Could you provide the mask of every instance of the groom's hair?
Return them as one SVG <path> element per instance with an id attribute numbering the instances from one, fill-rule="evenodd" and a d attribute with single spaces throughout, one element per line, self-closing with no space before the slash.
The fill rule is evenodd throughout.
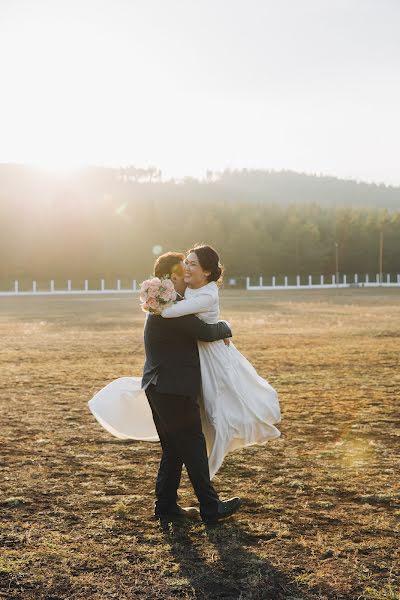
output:
<path id="1" fill-rule="evenodd" d="M 168 252 L 158 257 L 155 263 L 154 268 L 154 273 L 155 277 L 160 277 L 170 276 L 174 273 L 177 273 L 181 271 L 181 262 L 185 260 L 185 255 L 181 253 L 175 252 Z"/>

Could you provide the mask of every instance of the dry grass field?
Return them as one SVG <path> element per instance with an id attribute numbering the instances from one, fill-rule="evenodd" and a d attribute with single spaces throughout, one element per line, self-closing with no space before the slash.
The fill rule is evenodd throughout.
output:
<path id="1" fill-rule="evenodd" d="M 222 291 L 222 314 L 232 322 L 235 343 L 280 393 L 282 410 L 281 439 L 262 445 L 230 453 L 214 481 L 222 497 L 241 495 L 244 507 L 237 515 L 213 528 L 199 523 L 162 526 L 152 518 L 154 481 L 159 457 L 158 444 L 118 441 L 102 429 L 88 411 L 87 402 L 96 391 L 117 376 L 140 374 L 143 364 L 142 319 L 137 296 L 73 296 L 0 298 L 0 387 L 2 444 L 0 598 L 36 600 L 106 600 L 190 598 L 297 600 L 303 599 L 392 600 L 399 598 L 400 450 L 400 290 L 357 290 L 254 293 Z M 180 501 L 184 506 L 196 502 L 185 474 Z"/>

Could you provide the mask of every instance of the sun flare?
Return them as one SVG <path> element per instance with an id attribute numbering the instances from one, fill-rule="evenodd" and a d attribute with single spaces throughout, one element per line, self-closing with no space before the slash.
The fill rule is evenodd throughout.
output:
<path id="1" fill-rule="evenodd" d="M 11 39 L 12 49 L 7 66 L 8 75 L 13 81 L 13 95 L 3 99 L 10 117 L 1 136 L 9 139 L 9 153 L 11 160 L 27 163 L 51 171 L 70 171 L 89 163 L 97 163 L 96 150 L 116 145 L 108 134 L 120 126 L 117 115 L 111 125 L 108 111 L 113 102 L 115 83 L 110 75 L 110 57 L 106 54 L 101 31 L 91 33 L 92 46 L 88 46 L 87 31 L 75 26 L 73 33 L 73 44 L 71 38 L 71 25 L 67 21 L 63 29 L 52 30 L 48 25 L 38 23 L 35 28 L 20 28 L 21 43 Z M 14 73 L 19 73 L 24 75 L 16 78 Z"/>

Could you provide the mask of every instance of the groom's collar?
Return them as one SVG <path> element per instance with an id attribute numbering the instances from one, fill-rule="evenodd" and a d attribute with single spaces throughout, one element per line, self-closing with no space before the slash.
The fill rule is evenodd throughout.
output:
<path id="1" fill-rule="evenodd" d="M 177 294 L 177 301 L 183 300 L 184 298 L 185 297 L 178 292 L 176 292 Z"/>

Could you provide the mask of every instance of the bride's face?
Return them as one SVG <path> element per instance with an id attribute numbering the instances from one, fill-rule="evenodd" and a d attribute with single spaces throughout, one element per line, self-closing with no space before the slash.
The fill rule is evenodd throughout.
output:
<path id="1" fill-rule="evenodd" d="M 185 266 L 184 281 L 187 285 L 189 287 L 194 289 L 202 287 L 208 283 L 207 277 L 210 275 L 210 271 L 204 271 L 200 264 L 195 252 L 192 252 L 186 257 L 185 262 Z"/>

